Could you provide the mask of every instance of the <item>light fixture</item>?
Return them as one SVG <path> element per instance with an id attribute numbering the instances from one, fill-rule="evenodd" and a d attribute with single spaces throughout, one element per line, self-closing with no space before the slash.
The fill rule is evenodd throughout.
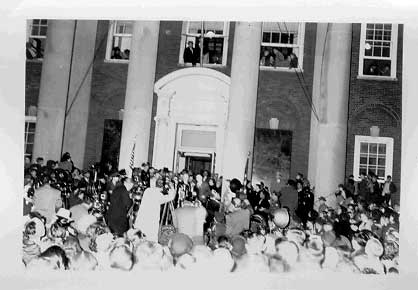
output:
<path id="1" fill-rule="evenodd" d="M 271 118 L 269 122 L 269 125 L 270 129 L 274 130 L 278 130 L 279 126 L 279 122 L 278 118 Z"/>
<path id="2" fill-rule="evenodd" d="M 216 35 L 215 34 L 213 31 L 208 31 L 205 35 L 205 37 L 212 38 Z"/>
<path id="3" fill-rule="evenodd" d="M 366 42 L 365 47 L 366 50 L 370 50 L 372 48 L 370 43 Z"/>

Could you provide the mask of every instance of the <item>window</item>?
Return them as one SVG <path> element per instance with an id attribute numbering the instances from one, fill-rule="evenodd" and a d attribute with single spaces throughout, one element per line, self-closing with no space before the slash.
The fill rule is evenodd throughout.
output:
<path id="1" fill-rule="evenodd" d="M 378 176 L 378 180 L 382 182 L 384 181 L 387 175 L 392 175 L 393 157 L 393 138 L 383 137 L 355 136 L 355 141 L 354 164 L 353 174 L 357 181 L 361 172 L 367 173 L 372 172 Z"/>
<path id="2" fill-rule="evenodd" d="M 34 141 L 35 133 L 36 121 L 36 117 L 30 116 L 26 116 L 25 119 L 25 131 L 24 135 L 25 145 L 25 157 L 31 157 L 33 152 Z"/>
<path id="3" fill-rule="evenodd" d="M 395 24 L 390 24 L 376 23 L 374 24 L 369 23 L 361 25 L 361 30 L 360 51 L 359 76 L 369 76 L 383 78 L 396 78 L 397 37 L 398 26 Z"/>
<path id="4" fill-rule="evenodd" d="M 129 59 L 130 52 L 133 27 L 133 21 L 111 21 L 109 28 L 107 47 L 106 56 L 106 60 L 118 61 L 125 62 Z"/>
<path id="5" fill-rule="evenodd" d="M 27 59 L 42 59 L 44 54 L 44 50 L 46 42 L 47 30 L 48 25 L 46 19 L 35 19 L 31 20 L 28 20 L 27 32 L 26 55 Z"/>
<path id="6" fill-rule="evenodd" d="M 212 22 L 192 21 L 190 22 L 184 22 L 183 25 L 180 50 L 179 64 L 194 65 L 198 64 L 202 66 L 205 65 L 226 65 L 228 42 L 229 22 Z M 203 53 L 201 56 L 200 52 L 201 42 L 203 42 Z M 202 29 L 203 31 L 203 39 L 202 36 Z"/>
<path id="7" fill-rule="evenodd" d="M 264 22 L 263 26 L 260 61 L 260 66 L 263 68 L 285 68 L 289 69 L 297 68 L 301 69 L 303 63 L 304 23 L 276 22 Z"/>

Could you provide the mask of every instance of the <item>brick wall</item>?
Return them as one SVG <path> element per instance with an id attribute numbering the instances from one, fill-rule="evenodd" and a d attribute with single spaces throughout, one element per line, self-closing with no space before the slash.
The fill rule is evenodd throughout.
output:
<path id="1" fill-rule="evenodd" d="M 38 101 L 40 86 L 42 67 L 42 61 L 36 60 L 26 60 L 25 75 L 26 79 L 25 80 L 25 115 L 30 105 L 38 106 Z"/>
<path id="2" fill-rule="evenodd" d="M 87 136 L 86 141 L 84 167 L 86 167 L 94 162 L 99 161 L 101 157 L 104 127 L 104 123 L 105 119 L 118 119 L 119 115 L 119 110 L 124 108 L 124 100 L 126 88 L 126 84 L 128 65 L 127 63 L 110 63 L 105 61 L 106 45 L 109 25 L 109 21 L 98 21 L 96 40 L 96 58 L 94 62 L 93 68 L 91 90 L 90 108 L 87 131 Z"/>
<path id="3" fill-rule="evenodd" d="M 293 142 L 291 171 L 292 177 L 299 171 L 307 173 L 309 148 L 310 108 L 298 80 L 297 76 L 294 72 L 266 71 L 260 71 L 257 106 L 257 115 L 256 126 L 260 128 L 268 128 L 268 122 L 271 117 L 278 117 L 280 121 L 280 128 L 293 130 Z M 85 166 L 100 159 L 104 124 L 104 119 L 118 119 L 118 109 L 123 108 L 126 85 L 127 71 L 128 65 L 104 62 L 106 46 L 106 42 L 98 48 L 97 57 L 94 63 L 88 129 L 88 135 L 86 143 L 86 149 Z M 155 81 L 176 70 L 184 68 L 179 62 L 182 21 L 160 21 L 160 30 Z M 305 41 L 304 76 L 308 86 L 309 93 L 311 93 L 314 61 L 314 52 L 316 32 L 316 24 L 306 24 Z M 229 76 L 231 71 L 231 66 L 235 25 L 231 22 L 229 31 L 227 65 L 215 69 Z M 97 47 L 107 36 L 109 21 L 99 21 L 96 42 Z M 152 120 L 149 147 L 149 160 L 152 161 L 155 129 L 155 122 Z M 154 93 L 152 117 L 156 112 L 157 97 Z"/>
<path id="4" fill-rule="evenodd" d="M 370 127 L 375 125 L 380 127 L 380 137 L 394 137 L 393 176 L 393 181 L 400 187 L 401 144 L 401 117 L 402 95 L 402 54 L 403 26 L 399 25 L 398 35 L 397 64 L 397 80 L 393 81 L 375 80 L 358 79 L 359 55 L 360 36 L 361 24 L 353 24 L 352 51 L 352 57 L 350 83 L 347 144 L 346 167 L 346 175 L 353 174 L 354 153 L 355 135 L 370 135 Z"/>
<path id="5" fill-rule="evenodd" d="M 282 72 L 284 71 L 273 71 L 261 70 L 259 78 L 256 123 L 257 128 L 269 128 L 269 122 L 270 118 L 275 117 L 279 119 L 279 129 L 286 130 L 291 130 L 293 134 L 291 158 L 291 166 L 290 170 L 291 178 L 295 177 L 297 172 L 300 172 L 307 176 L 308 165 L 311 111 L 310 106 L 303 92 L 302 86 L 298 79 L 298 77 L 294 71 Z M 305 32 L 303 74 L 308 90 L 308 96 L 311 96 L 312 92 L 313 70 L 314 66 L 316 35 L 316 24 L 312 23 L 307 23 L 305 27 Z M 302 75 L 298 76 L 302 79 Z"/>

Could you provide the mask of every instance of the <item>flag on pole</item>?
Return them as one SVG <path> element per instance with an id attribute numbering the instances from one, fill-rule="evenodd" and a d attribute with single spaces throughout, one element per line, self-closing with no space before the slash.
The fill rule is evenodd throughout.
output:
<path id="1" fill-rule="evenodd" d="M 245 189 L 247 181 L 248 176 L 248 172 L 249 162 L 251 152 L 249 151 L 247 156 L 245 168 L 244 174 L 243 185 Z"/>
<path id="2" fill-rule="evenodd" d="M 132 170 L 134 168 L 135 152 L 136 141 L 134 141 L 133 147 L 131 153 L 129 166 Z"/>

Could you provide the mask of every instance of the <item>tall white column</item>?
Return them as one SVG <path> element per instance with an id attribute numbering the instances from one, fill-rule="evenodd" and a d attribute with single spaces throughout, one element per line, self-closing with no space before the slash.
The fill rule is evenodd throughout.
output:
<path id="1" fill-rule="evenodd" d="M 321 69 L 316 68 L 314 72 L 314 101 L 319 114 L 319 122 L 315 119 L 311 127 L 311 134 L 315 136 L 311 141 L 309 172 L 308 176 L 315 177 L 311 181 L 315 188 L 316 196 L 328 196 L 327 201 L 330 205 L 335 205 L 335 196 L 332 194 L 335 190 L 338 184 L 344 182 L 346 150 L 347 126 L 351 52 L 352 24 L 335 24 L 333 23 L 328 25 L 328 29 L 323 25 L 319 26 L 318 40 L 324 39 L 325 43 L 324 59 L 319 63 L 315 62 L 315 67 L 321 66 Z M 316 56 L 316 60 L 321 59 Z M 317 51 L 316 54 L 323 52 Z"/>
<path id="2" fill-rule="evenodd" d="M 230 93 L 230 99 L 224 146 L 223 169 L 222 175 L 227 179 L 236 178 L 242 180 L 244 173 L 248 152 L 252 152 L 250 158 L 252 158 L 254 139 L 255 121 L 257 94 L 261 37 L 261 23 L 237 22 L 235 27 L 234 48 L 232 59 L 232 63 Z"/>
<path id="3" fill-rule="evenodd" d="M 68 114 L 66 119 L 63 152 L 70 152 L 75 166 L 81 168 L 85 167 L 83 165 L 85 150 L 85 145 L 87 134 L 87 129 L 89 110 L 91 83 L 96 37 L 97 25 L 97 21 L 89 20 L 78 20 L 77 24 L 71 73 L 71 77 L 70 90 L 67 110 Z"/>
<path id="4" fill-rule="evenodd" d="M 119 165 L 119 169 L 126 169 L 129 175 L 129 166 L 131 154 L 134 142 L 136 142 L 135 151 L 135 167 L 148 160 L 149 143 L 154 86 L 158 44 L 159 30 L 159 21 L 135 21 L 133 29 L 130 58 L 128 70 L 127 84 L 124 109 Z"/>
<path id="5" fill-rule="evenodd" d="M 49 20 L 45 52 L 43 61 L 38 106 L 37 120 L 34 144 L 33 159 L 42 156 L 46 160 L 51 159 L 56 160 L 60 159 L 64 122 L 65 109 L 67 94 L 70 69 L 73 39 L 75 30 L 75 20 Z"/>
<path id="6" fill-rule="evenodd" d="M 411 20 L 404 26 L 403 43 L 403 59 L 402 92 L 402 137 L 401 170 L 402 181 L 400 191 L 400 207 L 401 211 L 400 224 L 400 233 L 401 237 L 400 244 L 400 272 L 405 276 L 412 274 L 416 275 L 416 265 L 418 249 L 417 236 L 417 231 L 418 217 L 417 212 L 418 196 L 415 191 L 418 187 L 418 169 L 417 165 L 418 153 L 418 128 L 417 124 L 418 90 L 418 83 L 416 79 L 416 69 L 418 66 L 418 56 L 416 52 L 418 45 L 418 24 Z"/>

